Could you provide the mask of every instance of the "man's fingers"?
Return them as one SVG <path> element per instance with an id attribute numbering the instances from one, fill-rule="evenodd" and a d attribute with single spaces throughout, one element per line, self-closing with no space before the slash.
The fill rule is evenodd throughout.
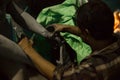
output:
<path id="1" fill-rule="evenodd" d="M 26 41 L 27 39 L 27 37 L 25 37 L 22 39 L 21 40 L 18 44 L 20 45 Z"/>
<path id="2" fill-rule="evenodd" d="M 30 39 L 29 41 L 30 45 L 33 45 L 33 40 Z"/>

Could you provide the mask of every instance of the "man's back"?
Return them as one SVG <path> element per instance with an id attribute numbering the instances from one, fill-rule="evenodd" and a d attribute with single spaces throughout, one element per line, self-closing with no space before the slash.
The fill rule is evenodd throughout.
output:
<path id="1" fill-rule="evenodd" d="M 71 66 L 68 67 L 64 69 L 62 67 L 61 69 L 63 70 L 55 70 L 59 73 L 55 75 L 59 76 L 57 75 L 61 76 L 61 75 L 63 76 L 61 80 L 118 80 L 120 79 L 119 75 L 120 71 L 119 66 L 120 68 L 120 47 L 118 43 L 116 42 L 99 51 L 94 53 L 90 56 L 83 60 L 79 66 L 76 66 L 72 65 L 74 64 L 70 65 L 75 67 L 68 68 Z M 64 72 L 64 75 L 60 74 Z"/>

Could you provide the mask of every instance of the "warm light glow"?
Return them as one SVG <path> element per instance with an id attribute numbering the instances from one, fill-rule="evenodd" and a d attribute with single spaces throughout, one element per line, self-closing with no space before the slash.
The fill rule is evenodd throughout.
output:
<path id="1" fill-rule="evenodd" d="M 120 33 L 120 11 L 118 10 L 114 12 L 114 33 Z"/>

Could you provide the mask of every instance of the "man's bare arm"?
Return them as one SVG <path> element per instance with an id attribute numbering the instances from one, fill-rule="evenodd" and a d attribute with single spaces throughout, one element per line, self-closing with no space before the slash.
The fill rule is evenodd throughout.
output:
<path id="1" fill-rule="evenodd" d="M 23 49 L 27 55 L 28 55 L 34 64 L 35 66 L 39 71 L 40 72 L 48 78 L 51 79 L 53 78 L 54 68 L 55 70 L 55 65 L 54 65 L 50 62 L 45 59 L 32 48 L 32 44 L 31 43 L 27 38 L 23 38 L 19 43 L 19 44 Z"/>
<path id="2" fill-rule="evenodd" d="M 80 27 L 68 25 L 58 24 L 53 24 L 49 26 L 55 27 L 54 28 L 56 33 L 57 32 L 67 32 L 80 36 L 81 32 L 82 31 L 78 28 Z"/>

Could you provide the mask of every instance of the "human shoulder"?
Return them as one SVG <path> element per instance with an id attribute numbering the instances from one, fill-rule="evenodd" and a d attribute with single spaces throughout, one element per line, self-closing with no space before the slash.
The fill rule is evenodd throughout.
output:
<path id="1" fill-rule="evenodd" d="M 57 74 L 56 80 L 80 80 L 80 79 L 87 80 L 94 80 L 98 79 L 99 80 L 99 79 L 104 80 L 104 78 L 108 77 L 108 78 L 113 76 L 114 77 L 113 75 L 119 72 L 116 71 L 115 73 L 114 70 L 118 70 L 117 69 L 119 70 L 120 64 L 120 47 L 118 43 L 119 42 L 115 42 L 111 44 L 105 48 L 99 51 L 95 54 L 94 54 L 89 57 L 84 59 L 79 65 L 75 65 L 73 62 L 69 67 L 65 68 L 65 66 L 59 67 L 59 69 L 55 71 Z M 113 70 L 114 74 L 108 73 L 112 70 Z M 118 66 L 117 68 L 114 66 Z M 69 65 L 67 64 L 66 64 L 67 66 Z M 59 79 L 58 78 L 59 75 Z"/>

